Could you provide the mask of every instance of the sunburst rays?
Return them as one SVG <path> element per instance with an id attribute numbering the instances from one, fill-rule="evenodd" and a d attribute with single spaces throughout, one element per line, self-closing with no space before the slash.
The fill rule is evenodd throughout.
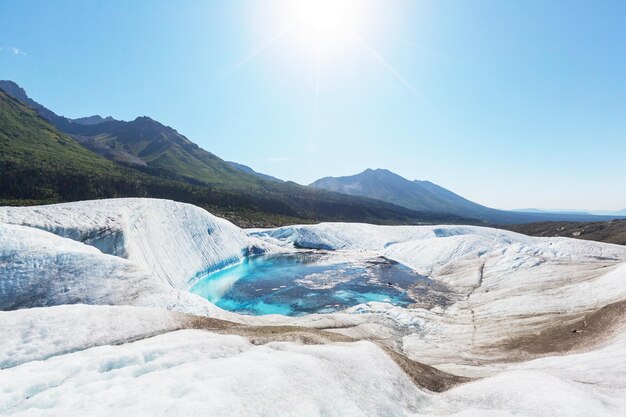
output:
<path id="1" fill-rule="evenodd" d="M 290 25 L 285 27 L 257 46 L 247 55 L 235 64 L 233 69 L 239 69 L 262 54 L 285 38 L 290 37 L 308 38 L 302 43 L 301 48 L 314 56 L 314 77 L 313 84 L 315 109 L 317 110 L 319 103 L 321 86 L 322 56 L 327 52 L 334 49 L 338 49 L 345 44 L 358 44 L 363 51 L 368 55 L 413 96 L 433 110 L 433 106 L 411 81 L 390 63 L 379 50 L 375 48 L 359 30 L 354 22 L 355 16 L 351 16 L 346 6 L 353 3 L 342 3 L 342 7 L 336 10 L 329 8 L 332 2 L 318 2 L 318 0 L 301 0 L 300 7 L 292 7 L 287 14 L 291 20 Z M 394 37 L 408 47 L 441 58 L 456 61 L 452 58 L 439 52 L 430 50 L 399 36 Z M 329 18 L 333 24 L 323 21 L 317 22 L 317 19 L 324 19 Z M 341 11 L 329 16 L 324 15 L 338 10 Z M 313 32 L 303 34 L 307 29 Z M 318 3 L 322 9 L 316 9 Z M 302 15 L 304 9 L 307 14 Z M 349 38 L 354 42 L 348 42 Z"/>

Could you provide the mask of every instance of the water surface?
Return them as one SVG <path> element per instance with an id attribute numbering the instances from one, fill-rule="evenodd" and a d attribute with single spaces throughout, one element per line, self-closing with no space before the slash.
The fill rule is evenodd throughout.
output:
<path id="1" fill-rule="evenodd" d="M 307 253 L 256 256 L 247 258 L 241 263 L 208 275 L 195 284 L 191 291 L 209 300 L 223 309 L 251 315 L 280 314 L 293 316 L 314 313 L 328 313 L 344 309 L 351 306 L 372 301 L 386 302 L 400 306 L 406 306 L 414 302 L 406 291 L 420 281 L 429 280 L 404 266 L 381 258 L 354 262 L 329 254 Z"/>

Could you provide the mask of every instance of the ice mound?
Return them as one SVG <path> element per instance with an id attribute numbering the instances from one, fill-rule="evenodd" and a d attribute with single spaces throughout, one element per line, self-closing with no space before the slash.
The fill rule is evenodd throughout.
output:
<path id="1" fill-rule="evenodd" d="M 263 242 L 257 241 L 232 224 L 195 206 L 165 200 L 143 199 L 111 199 L 32 207 L 0 207 L 0 310 L 77 303 L 150 306 L 171 309 L 197 314 L 218 316 L 226 314 L 203 298 L 187 292 L 197 274 L 239 261 L 251 251 L 258 251 Z"/>
<path id="2" fill-rule="evenodd" d="M 43 361 L 51 357 L 62 355 L 100 345 L 120 344 L 145 338 L 169 331 L 180 329 L 184 320 L 183 315 L 161 309 L 124 306 L 106 306 L 78 304 L 25 309 L 0 313 L 0 337 L 2 349 L 0 351 L 0 369 L 9 368 L 31 361 Z"/>
<path id="3" fill-rule="evenodd" d="M 167 282 L 174 288 L 187 289 L 189 281 L 198 273 L 239 261 L 248 251 L 253 243 L 243 231 L 229 222 L 192 205 L 165 200 L 132 198 L 87 201 L 34 207 L 0 207 L 0 223 L 21 225 L 44 230 L 97 248 L 104 253 L 124 258 L 136 265 L 143 271 Z"/>
<path id="4" fill-rule="evenodd" d="M 0 223 L 0 309 L 5 310 L 68 303 L 97 303 L 128 304 L 143 293 L 158 292 L 160 285 L 130 261 L 114 256 L 104 254 L 96 248 L 37 229 Z"/>
<path id="5" fill-rule="evenodd" d="M 613 260 L 626 260 L 626 248 L 621 246 L 564 238 L 535 238 L 504 230 L 474 226 L 445 225 L 441 226 L 382 226 L 353 223 L 324 223 L 316 225 L 290 226 L 268 230 L 251 231 L 251 235 L 274 239 L 285 244 L 303 248 L 334 250 L 371 251 L 406 264 L 420 273 L 431 273 L 459 259 L 481 256 L 489 252 L 515 250 L 524 250 L 533 255 L 569 259 L 573 257 Z"/>

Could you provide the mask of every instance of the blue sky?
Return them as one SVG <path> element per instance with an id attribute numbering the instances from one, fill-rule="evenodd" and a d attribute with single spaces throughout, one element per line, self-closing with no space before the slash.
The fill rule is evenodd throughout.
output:
<path id="1" fill-rule="evenodd" d="M 256 170 L 305 184 L 324 176 L 352 175 L 369 167 L 387 168 L 411 179 L 428 179 L 479 203 L 501 208 L 521 207 L 615 209 L 626 206 L 626 1 L 607 1 L 453 1 L 347 0 L 330 34 L 312 36 L 305 20 L 284 1 L 61 1 L 0 0 L 0 78 L 17 81 L 35 99 L 63 116 L 76 117 L 98 114 L 128 120 L 144 114 L 171 126 L 219 157 L 250 165 Z"/>

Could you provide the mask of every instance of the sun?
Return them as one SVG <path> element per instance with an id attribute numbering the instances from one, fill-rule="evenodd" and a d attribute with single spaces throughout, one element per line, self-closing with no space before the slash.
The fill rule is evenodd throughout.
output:
<path id="1" fill-rule="evenodd" d="M 266 32 L 263 39 L 242 59 L 237 62 L 233 68 L 238 69 L 270 50 L 280 46 L 284 52 L 283 57 L 277 58 L 281 67 L 293 67 L 304 73 L 314 75 L 313 79 L 316 109 L 319 98 L 323 78 L 338 68 L 346 69 L 351 77 L 353 73 L 351 61 L 358 53 L 366 55 L 415 96 L 424 100 L 418 90 L 386 58 L 385 50 L 380 51 L 377 45 L 391 27 L 390 16 L 384 2 L 375 2 L 364 0 L 274 0 L 261 6 L 258 1 L 254 14 L 254 22 L 249 27 Z"/>
<path id="2" fill-rule="evenodd" d="M 289 5 L 290 9 L 288 14 L 294 33 L 300 40 L 310 44 L 319 49 L 335 49 L 352 40 L 354 34 L 358 29 L 361 11 L 357 0 L 292 0 Z"/>

